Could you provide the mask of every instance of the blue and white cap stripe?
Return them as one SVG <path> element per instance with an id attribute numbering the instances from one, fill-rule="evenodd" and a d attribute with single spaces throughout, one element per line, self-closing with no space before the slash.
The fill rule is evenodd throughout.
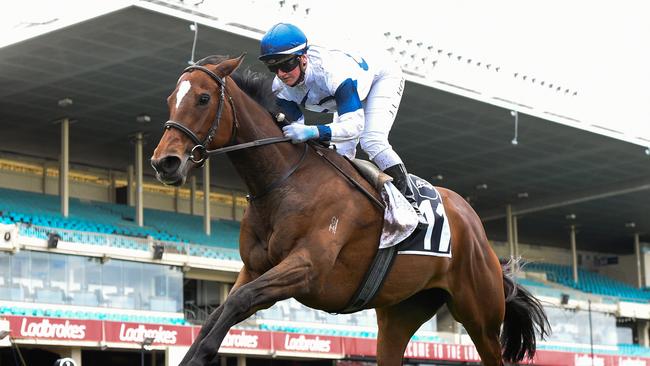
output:
<path id="1" fill-rule="evenodd" d="M 306 42 L 293 48 L 283 51 L 276 52 L 275 54 L 282 54 L 284 55 L 289 54 L 293 54 L 299 51 L 303 50 L 307 47 L 307 43 Z"/>

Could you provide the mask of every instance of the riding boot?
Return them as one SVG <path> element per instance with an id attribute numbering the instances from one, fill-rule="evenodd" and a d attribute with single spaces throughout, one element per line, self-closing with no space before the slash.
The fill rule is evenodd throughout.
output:
<path id="1" fill-rule="evenodd" d="M 429 225 L 426 219 L 419 209 L 418 204 L 416 200 L 415 195 L 408 181 L 408 174 L 404 164 L 397 164 L 385 169 L 384 172 L 393 178 L 393 184 L 407 200 L 413 207 L 418 217 L 418 225 Z"/>

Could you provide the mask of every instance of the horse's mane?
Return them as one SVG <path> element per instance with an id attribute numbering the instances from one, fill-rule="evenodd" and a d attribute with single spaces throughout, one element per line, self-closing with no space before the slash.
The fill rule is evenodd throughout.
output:
<path id="1" fill-rule="evenodd" d="M 275 116 L 280 111 L 275 100 L 275 95 L 272 90 L 272 85 L 273 79 L 262 73 L 247 68 L 243 70 L 237 70 L 234 74 L 230 75 L 237 85 L 241 89 L 254 100 Z M 217 55 L 213 55 L 204 58 L 196 62 L 197 65 L 218 64 L 228 59 L 228 56 Z"/>

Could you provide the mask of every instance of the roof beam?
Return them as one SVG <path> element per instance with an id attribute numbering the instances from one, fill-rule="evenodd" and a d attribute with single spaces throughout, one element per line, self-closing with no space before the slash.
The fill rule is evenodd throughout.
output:
<path id="1" fill-rule="evenodd" d="M 644 177 L 642 178 L 581 191 L 577 192 L 572 192 L 536 200 L 532 200 L 518 205 L 512 205 L 512 215 L 522 215 L 562 207 L 586 202 L 616 196 L 647 190 L 650 190 L 650 177 Z M 483 222 L 485 222 L 502 219 L 506 217 L 505 204 L 503 208 L 491 209 L 483 211 L 480 216 Z"/>

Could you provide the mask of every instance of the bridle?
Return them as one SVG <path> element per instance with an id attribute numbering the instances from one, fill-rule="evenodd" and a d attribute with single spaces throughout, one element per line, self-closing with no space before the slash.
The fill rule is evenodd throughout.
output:
<path id="1" fill-rule="evenodd" d="M 216 116 L 205 138 L 202 142 L 195 133 L 181 123 L 175 121 L 169 120 L 164 124 L 164 129 L 176 128 L 182 132 L 196 144 L 190 151 L 190 160 L 201 167 L 208 158 L 212 156 L 234 151 L 255 147 L 278 143 L 291 141 L 290 137 L 274 137 L 264 138 L 240 144 L 234 145 L 236 135 L 239 124 L 237 118 L 234 102 L 231 96 L 228 97 L 232 109 L 233 119 L 230 143 L 226 146 L 212 150 L 207 150 L 207 146 L 211 143 L 214 134 L 218 128 L 222 114 L 226 95 L 225 91 L 226 87 L 226 81 L 207 68 L 199 65 L 191 65 L 183 70 L 182 74 L 195 70 L 199 70 L 205 73 L 213 79 L 220 87 L 220 99 Z M 332 161 L 318 148 L 318 143 L 311 141 L 306 142 L 302 154 L 297 163 L 293 165 L 290 169 L 268 186 L 259 194 L 247 196 L 250 202 L 265 195 L 276 188 L 290 177 L 302 164 L 305 159 L 309 145 L 311 145 L 319 156 L 329 163 L 353 185 L 369 198 L 379 209 L 383 211 L 384 207 L 383 203 L 376 198 Z M 274 117 L 277 123 L 281 118 Z M 194 157 L 198 152 L 198 158 Z"/>
<path id="2" fill-rule="evenodd" d="M 207 68 L 199 65 L 191 65 L 183 70 L 182 74 L 195 70 L 199 70 L 205 73 L 213 79 L 220 87 L 220 99 L 215 119 L 212 123 L 205 138 L 201 141 L 195 132 L 194 132 L 181 123 L 175 121 L 169 120 L 163 125 L 165 129 L 175 128 L 182 132 L 195 143 L 190 152 L 189 157 L 192 162 L 201 166 L 209 156 L 207 148 L 212 141 L 213 137 L 219 126 L 221 119 L 225 98 L 226 80 Z M 238 124 L 234 103 L 231 96 L 227 96 L 232 108 L 233 119 L 230 146 L 234 141 Z"/>

